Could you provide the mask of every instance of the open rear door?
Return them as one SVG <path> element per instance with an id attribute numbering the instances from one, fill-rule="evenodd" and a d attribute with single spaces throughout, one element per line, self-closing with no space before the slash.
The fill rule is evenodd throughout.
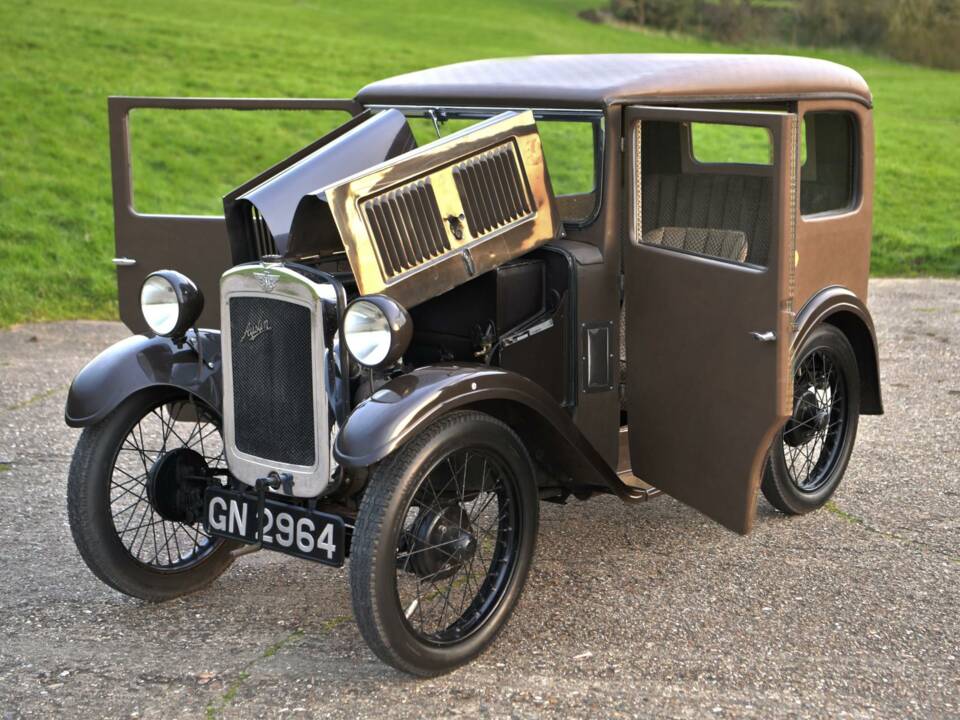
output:
<path id="1" fill-rule="evenodd" d="M 627 403 L 632 473 L 733 530 L 746 534 L 752 525 L 763 464 L 773 436 L 789 415 L 792 393 L 790 365 L 797 143 L 796 115 L 788 113 L 665 108 L 635 106 L 625 109 L 627 186 L 632 195 L 629 201 L 629 239 L 624 248 L 626 321 Z M 692 149 L 692 129 L 700 124 L 759 128 L 769 132 L 770 160 L 744 164 L 698 161 Z"/>

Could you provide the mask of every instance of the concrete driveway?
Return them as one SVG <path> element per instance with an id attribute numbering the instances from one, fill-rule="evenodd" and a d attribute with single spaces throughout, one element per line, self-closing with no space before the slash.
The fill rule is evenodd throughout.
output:
<path id="1" fill-rule="evenodd" d="M 872 308 L 878 325 L 886 416 L 862 418 L 857 446 L 844 483 L 827 510 L 788 520 L 762 501 L 757 529 L 746 538 L 727 532 L 668 497 L 629 507 L 612 498 L 543 507 L 538 557 L 519 610 L 493 649 L 469 666 L 437 680 L 413 680 L 382 666 L 366 648 L 352 619 L 346 572 L 262 552 L 242 559 L 208 591 L 163 605 L 150 605 L 118 595 L 95 579 L 76 554 L 66 522 L 65 478 L 76 433 L 61 423 L 65 392 L 72 375 L 99 350 L 127 334 L 118 324 L 85 322 L 25 326 L 0 332 L 0 717 L 432 717 L 457 715 L 591 717 L 957 717 L 960 705 L 960 282 L 881 280 L 872 283 Z"/>

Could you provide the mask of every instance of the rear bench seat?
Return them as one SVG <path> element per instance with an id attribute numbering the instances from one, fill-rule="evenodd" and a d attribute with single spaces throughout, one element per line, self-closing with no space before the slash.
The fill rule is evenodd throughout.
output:
<path id="1" fill-rule="evenodd" d="M 736 230 L 744 233 L 749 249 L 746 262 L 765 265 L 769 246 L 771 195 L 771 179 L 765 176 L 712 174 L 652 174 L 644 176 L 642 196 L 643 227 L 648 231 L 660 228 L 702 228 L 718 230 Z"/>
<path id="2" fill-rule="evenodd" d="M 738 230 L 728 230 L 709 228 L 675 227 L 659 227 L 643 234 L 644 243 L 664 246 L 740 262 L 744 262 L 748 254 L 748 244 L 745 234 Z"/>

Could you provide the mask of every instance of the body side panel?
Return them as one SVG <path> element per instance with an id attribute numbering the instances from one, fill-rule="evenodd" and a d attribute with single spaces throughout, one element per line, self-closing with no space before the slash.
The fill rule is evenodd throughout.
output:
<path id="1" fill-rule="evenodd" d="M 587 438 L 613 472 L 617 467 L 618 457 L 620 409 L 616 350 L 619 346 L 620 276 L 622 216 L 622 164 L 620 148 L 621 128 L 621 108 L 611 108 L 604 114 L 605 131 L 602 162 L 598 184 L 601 195 L 597 217 L 590 223 L 581 227 L 571 225 L 566 228 L 566 239 L 594 246 L 599 252 L 588 258 L 585 253 L 577 253 L 576 272 L 577 279 L 576 300 L 575 337 L 570 350 L 577 353 L 576 405 L 573 412 L 573 421 L 582 434 Z M 614 381 L 614 389 L 588 392 L 583 374 L 583 359 L 586 354 L 586 327 L 601 325 L 610 323 L 610 347 L 613 353 L 609 360 L 609 372 Z"/>

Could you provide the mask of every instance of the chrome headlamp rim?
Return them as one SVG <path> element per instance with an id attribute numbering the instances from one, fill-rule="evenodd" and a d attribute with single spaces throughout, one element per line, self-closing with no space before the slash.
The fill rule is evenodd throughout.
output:
<path id="1" fill-rule="evenodd" d="M 167 337 L 181 337 L 195 324 L 201 313 L 204 305 L 203 294 L 192 280 L 180 272 L 165 269 L 156 271 L 147 275 L 141 287 L 140 298 L 141 313 L 148 328 L 156 335 Z"/>
<path id="2" fill-rule="evenodd" d="M 409 313 L 396 301 L 386 295 L 367 295 L 356 298 L 347 305 L 343 315 L 343 336 L 351 357 L 366 368 L 384 368 L 395 364 L 407 349 L 412 338 L 413 326 Z"/>

